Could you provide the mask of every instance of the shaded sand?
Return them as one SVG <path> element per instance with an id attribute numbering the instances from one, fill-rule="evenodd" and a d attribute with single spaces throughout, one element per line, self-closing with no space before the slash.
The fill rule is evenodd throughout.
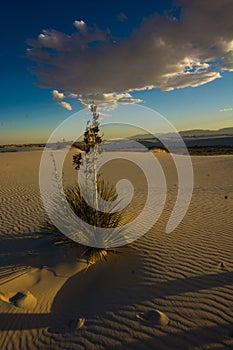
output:
<path id="1" fill-rule="evenodd" d="M 192 202 L 184 219 L 172 234 L 165 234 L 166 223 L 175 202 L 178 187 L 176 172 L 168 154 L 158 154 L 157 157 L 161 163 L 167 177 L 168 191 L 166 205 L 161 217 L 151 230 L 137 241 L 130 245 L 121 249 L 121 254 L 110 256 L 107 263 L 99 263 L 86 270 L 86 263 L 81 254 L 82 250 L 78 248 L 55 246 L 43 232 L 43 222 L 48 221 L 40 199 L 38 181 L 38 170 L 41 151 L 5 153 L 0 154 L 1 169 L 0 180 L 0 319 L 0 349 L 6 350 L 17 349 L 43 349 L 89 349 L 141 349 L 180 349 L 231 349 L 233 345 L 233 220 L 232 212 L 233 196 L 233 156 L 192 157 L 195 177 L 195 185 Z M 134 170 L 133 179 L 138 186 L 133 203 L 129 208 L 129 213 L 134 214 L 141 208 L 146 187 L 140 171 Z M 120 169 L 124 169 L 124 176 L 131 176 L 133 172 L 115 164 L 115 169 L 105 170 L 106 175 L 111 178 L 113 182 L 120 178 Z M 66 167 L 65 181 L 69 182 L 75 180 L 70 155 Z"/>

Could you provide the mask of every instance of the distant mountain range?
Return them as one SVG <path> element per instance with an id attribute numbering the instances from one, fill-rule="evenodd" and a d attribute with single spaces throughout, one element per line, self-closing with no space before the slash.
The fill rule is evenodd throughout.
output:
<path id="1" fill-rule="evenodd" d="M 227 127 L 222 129 L 214 130 L 196 129 L 181 131 L 179 133 L 182 137 L 186 138 L 205 137 L 232 136 L 233 136 L 233 127 Z M 149 134 L 140 134 L 130 137 L 133 139 L 141 140 L 152 139 L 153 137 L 153 135 Z M 173 133 L 169 133 L 165 135 L 173 136 Z M 174 136 L 176 135 L 175 133 Z"/>
<path id="2" fill-rule="evenodd" d="M 233 147 L 233 127 L 228 127 L 217 130 L 211 130 L 197 129 L 181 131 L 179 133 L 183 139 L 186 145 L 191 147 L 197 145 L 197 141 L 201 146 L 226 146 Z M 160 146 L 163 144 L 159 140 L 159 135 L 163 136 L 162 140 L 168 139 L 173 140 L 171 139 L 177 140 L 177 133 L 166 133 L 164 134 L 159 134 L 157 139 L 151 134 L 138 134 L 127 138 L 129 139 L 138 141 L 144 145 L 149 148 L 155 146 Z M 10 151 L 13 152 L 20 150 L 37 149 L 45 147 L 45 143 L 39 143 L 41 144 L 34 143 L 36 144 L 7 144 L 9 145 L 0 144 L 0 152 Z M 57 149 L 62 148 L 65 146 L 70 146 L 74 141 L 66 141 L 64 142 L 57 142 L 49 146 L 54 147 Z M 83 149 L 83 142 L 76 142 L 76 147 Z"/>
<path id="3" fill-rule="evenodd" d="M 191 137 L 210 136 L 233 136 L 233 127 L 226 127 L 228 128 L 224 128 L 217 130 L 209 130 L 197 129 L 182 131 L 179 132 L 182 137 Z"/>

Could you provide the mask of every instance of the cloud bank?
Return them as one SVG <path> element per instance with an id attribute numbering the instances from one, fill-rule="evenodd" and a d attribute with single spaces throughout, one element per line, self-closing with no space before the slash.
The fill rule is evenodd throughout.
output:
<path id="1" fill-rule="evenodd" d="M 233 0 L 195 0 L 177 0 L 176 5 L 181 7 L 181 13 L 179 17 L 155 14 L 143 19 L 139 28 L 133 30 L 129 37 L 121 38 L 113 38 L 109 30 L 104 31 L 96 26 L 88 27 L 84 21 L 74 21 L 75 32 L 70 35 L 54 30 L 45 30 L 35 39 L 27 40 L 31 47 L 27 52 L 28 57 L 37 63 L 33 70 L 44 87 L 59 89 L 67 97 L 78 97 L 82 103 L 86 104 L 91 100 L 101 103 L 134 103 L 139 101 L 133 99 L 129 92 L 135 90 L 143 90 L 156 87 L 165 90 L 172 90 L 176 88 L 195 87 L 212 81 L 220 77 L 223 70 L 233 71 L 233 23 L 232 19 L 233 7 Z M 54 98 L 59 101 L 60 99 L 57 91 Z"/>

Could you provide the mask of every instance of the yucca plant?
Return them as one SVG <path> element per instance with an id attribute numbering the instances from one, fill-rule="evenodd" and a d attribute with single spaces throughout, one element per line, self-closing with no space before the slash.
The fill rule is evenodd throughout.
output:
<path id="1" fill-rule="evenodd" d="M 79 188 L 78 184 L 66 187 L 64 191 L 67 200 L 74 213 L 82 220 L 90 225 L 94 230 L 98 227 L 109 228 L 113 229 L 120 225 L 123 213 L 122 211 L 118 212 L 109 212 L 109 205 L 105 208 L 101 207 L 101 211 L 99 210 L 98 195 L 107 203 L 116 200 L 117 194 L 113 186 L 108 183 L 101 180 L 97 173 L 96 163 L 98 156 L 102 151 L 101 146 L 103 142 L 102 138 L 99 134 L 99 113 L 97 113 L 97 106 L 93 103 L 90 108 L 92 115 L 92 121 L 88 121 L 83 140 L 84 146 L 84 153 L 78 153 L 73 156 L 73 163 L 76 170 L 80 170 L 80 166 L 84 166 L 84 171 L 86 179 L 86 184 L 91 181 L 92 182 L 91 191 L 86 185 L 85 197 Z M 88 266 L 100 261 L 106 260 L 108 254 L 119 252 L 114 249 L 106 248 L 86 247 L 85 252 L 88 258 Z M 67 244 L 71 246 L 79 244 L 64 235 L 55 235 L 53 238 L 56 244 Z M 91 203 L 95 203 L 95 208 L 89 206 L 85 199 L 89 197 Z M 83 232 L 82 234 L 86 234 L 90 235 L 93 232 Z"/>
<path id="2" fill-rule="evenodd" d="M 88 205 L 80 190 L 78 186 L 66 187 L 65 194 L 67 199 L 72 209 L 79 218 L 91 225 L 92 229 L 91 228 L 89 233 L 87 230 L 86 234 L 91 235 L 96 227 L 110 228 L 114 228 L 120 226 L 121 218 L 122 213 L 116 212 L 110 213 L 103 211 L 97 211 L 93 208 Z M 84 253 L 88 259 L 88 266 L 89 266 L 99 261 L 107 260 L 107 255 L 115 253 L 120 253 L 114 249 L 106 248 L 86 247 Z M 102 181 L 98 182 L 98 193 L 103 199 L 107 201 L 114 201 L 117 195 L 114 188 L 109 184 L 107 184 Z M 106 208 L 102 208 L 103 210 Z"/>
<path id="3" fill-rule="evenodd" d="M 79 187 L 74 185 L 66 188 L 65 193 L 67 199 L 72 209 L 78 217 L 92 226 L 97 227 L 103 227 L 107 228 L 119 226 L 121 219 L 121 217 L 118 212 L 108 213 L 106 207 L 106 211 L 98 211 L 94 208 L 90 207 L 86 201 Z M 99 181 L 97 186 L 97 190 L 102 199 L 108 202 L 116 199 L 117 195 L 114 188 L 109 184 L 107 184 L 103 181 Z M 86 193 L 86 196 L 93 195 Z M 105 210 L 105 208 L 101 209 Z"/>

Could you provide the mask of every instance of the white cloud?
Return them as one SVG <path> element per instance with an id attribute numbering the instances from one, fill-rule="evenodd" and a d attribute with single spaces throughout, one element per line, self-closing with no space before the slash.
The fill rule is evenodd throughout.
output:
<path id="1" fill-rule="evenodd" d="M 52 95 L 54 99 L 54 100 L 59 101 L 64 99 L 65 97 L 64 93 L 58 91 L 58 90 L 54 90 L 52 91 Z"/>
<path id="2" fill-rule="evenodd" d="M 69 111 L 73 110 L 72 109 L 71 105 L 67 102 L 63 101 L 59 102 L 59 103 L 61 106 Z"/>
<path id="3" fill-rule="evenodd" d="M 231 107 L 227 108 L 223 108 L 218 111 L 222 112 L 226 112 L 233 111 L 233 108 Z"/>
<path id="4" fill-rule="evenodd" d="M 75 20 L 73 23 L 76 28 L 77 29 L 81 31 L 83 31 L 87 29 L 87 27 L 86 23 L 82 20 L 78 21 L 79 20 Z"/>
<path id="5" fill-rule="evenodd" d="M 74 98 L 74 99 L 78 98 L 78 94 L 72 93 L 71 93 L 67 96 L 70 98 Z"/>
<path id="6" fill-rule="evenodd" d="M 204 72 L 193 73 L 187 72 L 184 74 L 175 74 L 170 77 L 169 76 L 166 80 L 165 78 L 164 81 L 159 87 L 167 91 L 174 90 L 174 88 L 196 87 L 210 82 L 216 79 L 221 77 L 220 73 L 215 71 L 202 71 Z"/>
<path id="7" fill-rule="evenodd" d="M 118 103 L 127 104 L 131 104 L 140 103 L 144 101 L 140 99 L 128 98 L 121 98 L 117 100 Z"/>
<path id="8" fill-rule="evenodd" d="M 142 102 L 142 100 L 140 99 L 134 99 L 131 94 L 126 92 L 127 93 L 105 93 L 101 94 L 99 93 L 93 94 L 79 95 L 79 99 L 83 105 L 88 106 L 93 102 L 103 108 L 109 107 L 106 109 L 112 109 L 116 107 L 118 102 L 119 103 L 123 104 L 124 103 L 133 104 Z"/>
<path id="9" fill-rule="evenodd" d="M 90 28 L 82 21 L 74 21 L 77 31 L 69 35 L 53 30 L 46 30 L 35 39 L 27 41 L 32 47 L 27 52 L 28 57 L 37 63 L 34 71 L 43 86 L 55 87 L 67 94 L 76 94 L 84 104 L 94 96 L 97 104 L 99 98 L 102 103 L 118 103 L 121 98 L 114 93 L 121 91 L 127 93 L 131 91 L 157 87 L 163 90 L 171 90 L 176 88 L 195 87 L 212 81 L 221 77 L 221 70 L 233 71 L 233 46 L 232 41 L 233 23 L 232 19 L 233 5 L 232 0 L 195 0 L 176 0 L 177 4 L 182 6 L 181 18 L 176 20 L 172 17 L 155 14 L 143 19 L 139 28 L 134 29 L 129 37 L 112 39 L 109 30 L 104 31 L 95 26 Z M 129 100 L 133 102 L 132 95 Z M 125 101 L 129 98 L 125 96 Z"/>

